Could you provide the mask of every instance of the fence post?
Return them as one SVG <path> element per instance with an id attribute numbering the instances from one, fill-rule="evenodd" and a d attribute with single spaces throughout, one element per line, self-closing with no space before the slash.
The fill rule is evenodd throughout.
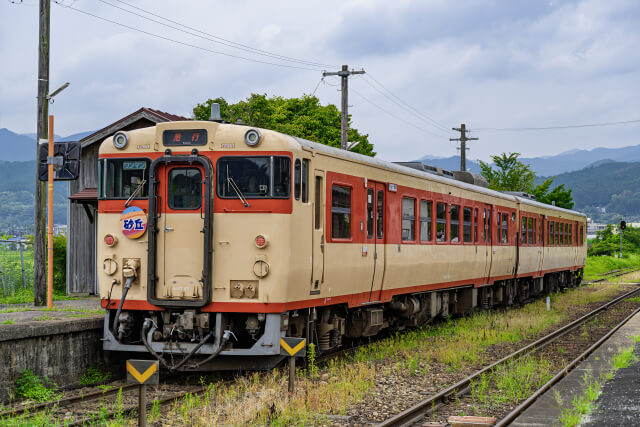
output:
<path id="1" fill-rule="evenodd" d="M 25 274 L 24 262 L 23 251 L 23 242 L 21 241 L 19 241 L 19 246 L 21 262 L 22 278 L 23 284 L 23 288 L 26 289 L 27 288 Z"/>

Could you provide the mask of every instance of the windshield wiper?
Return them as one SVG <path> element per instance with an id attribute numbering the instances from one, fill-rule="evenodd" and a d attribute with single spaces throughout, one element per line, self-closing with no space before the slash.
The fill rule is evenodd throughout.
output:
<path id="1" fill-rule="evenodd" d="M 143 168 L 143 173 L 142 180 L 135 190 L 134 191 L 129 197 L 123 206 L 128 207 L 133 198 L 138 194 L 143 187 L 146 182 L 146 180 L 144 178 L 144 170 Z"/>
<path id="2" fill-rule="evenodd" d="M 233 178 L 229 176 L 229 172 L 227 167 L 227 182 L 229 183 L 236 194 L 241 201 L 244 207 L 250 207 L 250 205 L 247 200 L 242 193 L 240 189 L 233 179 Z"/>

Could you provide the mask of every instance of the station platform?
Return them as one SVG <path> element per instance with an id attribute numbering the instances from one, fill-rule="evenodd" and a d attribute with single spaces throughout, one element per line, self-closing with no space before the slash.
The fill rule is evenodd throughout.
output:
<path id="1" fill-rule="evenodd" d="M 592 407 L 590 414 L 583 416 L 580 425 L 597 426 L 617 426 L 640 425 L 640 342 L 634 342 L 640 338 L 640 313 L 632 318 L 576 368 L 538 399 L 513 422 L 510 426 L 540 426 L 563 425 L 562 416 L 575 409 L 574 400 L 586 395 L 587 388 L 597 380 L 601 385 L 601 392 Z M 614 370 L 613 358 L 623 350 L 633 347 L 635 358 L 628 367 Z"/>
<path id="2" fill-rule="evenodd" d="M 103 351 L 101 339 L 103 335 L 104 311 L 100 306 L 100 298 L 84 298 L 75 300 L 55 301 L 52 309 L 36 307 L 31 304 L 0 304 L 0 352 L 3 356 L 3 362 L 0 366 L 0 403 L 12 399 L 16 379 L 26 370 L 30 370 L 41 378 L 47 377 L 61 388 L 75 386 L 81 377 L 90 367 L 99 365 L 110 368 Z"/>

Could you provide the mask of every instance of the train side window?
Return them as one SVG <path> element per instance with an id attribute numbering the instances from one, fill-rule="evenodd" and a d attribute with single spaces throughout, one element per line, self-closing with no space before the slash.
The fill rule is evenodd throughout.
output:
<path id="1" fill-rule="evenodd" d="M 528 242 L 529 244 L 533 244 L 535 243 L 534 238 L 534 219 L 532 218 L 528 218 Z"/>
<path id="2" fill-rule="evenodd" d="M 451 205 L 450 212 L 450 230 L 451 242 L 454 243 L 459 242 L 460 234 L 460 205 Z"/>
<path id="3" fill-rule="evenodd" d="M 507 244 L 508 242 L 508 213 L 502 213 L 502 218 L 501 235 L 501 239 L 503 244 Z"/>
<path id="4" fill-rule="evenodd" d="M 559 235 L 559 223 L 557 222 L 555 222 L 555 235 L 554 240 L 556 245 L 558 245 L 560 244 Z"/>
<path id="5" fill-rule="evenodd" d="M 436 240 L 439 242 L 443 242 L 447 241 L 446 226 L 447 226 L 446 213 L 446 204 L 442 203 L 437 203 L 436 212 Z"/>
<path id="6" fill-rule="evenodd" d="M 432 241 L 432 201 L 421 200 L 420 205 L 420 241 L 425 242 Z"/>
<path id="7" fill-rule="evenodd" d="M 548 225 L 548 243 L 549 245 L 553 245 L 555 243 L 554 238 L 554 222 L 549 222 Z"/>
<path id="8" fill-rule="evenodd" d="M 572 245 L 574 244 L 574 239 L 572 231 L 573 231 L 572 226 L 572 224 L 569 224 L 568 227 L 569 244 Z"/>
<path id="9" fill-rule="evenodd" d="M 296 159 L 295 161 L 294 170 L 294 196 L 296 200 L 300 200 L 301 188 L 301 164 L 300 159 Z"/>
<path id="10" fill-rule="evenodd" d="M 540 246 L 543 246 L 544 244 L 544 229 L 543 222 L 542 218 L 540 218 L 538 230 L 538 242 Z"/>
<path id="11" fill-rule="evenodd" d="M 377 217 L 377 239 L 383 239 L 384 229 L 384 190 L 378 190 L 377 197 L 377 207 L 376 211 Z"/>
<path id="12" fill-rule="evenodd" d="M 322 221 L 321 220 L 322 211 L 321 206 L 322 179 L 323 178 L 319 176 L 315 176 L 315 204 L 314 209 L 315 229 L 317 230 L 321 228 Z"/>
<path id="13" fill-rule="evenodd" d="M 411 198 L 403 197 L 402 202 L 402 241 L 411 241 L 415 240 L 415 199 Z"/>
<path id="14" fill-rule="evenodd" d="M 583 246 L 584 244 L 584 227 L 582 226 L 580 226 L 580 245 Z"/>
<path id="15" fill-rule="evenodd" d="M 523 245 L 527 243 L 527 219 L 526 217 L 522 217 L 521 235 L 520 240 L 520 244 Z"/>
<path id="16" fill-rule="evenodd" d="M 472 242 L 472 208 L 463 207 L 463 242 Z"/>
<path id="17" fill-rule="evenodd" d="M 565 238 L 566 234 L 565 229 L 566 224 L 564 223 L 560 223 L 560 244 L 563 245 L 565 244 Z"/>
<path id="18" fill-rule="evenodd" d="M 347 239 L 351 237 L 351 188 L 336 185 L 332 185 L 332 238 L 345 238 Z"/>
<path id="19" fill-rule="evenodd" d="M 302 202 L 307 203 L 309 199 L 308 195 L 309 191 L 309 159 L 302 159 L 302 167 L 301 194 Z"/>
<path id="20" fill-rule="evenodd" d="M 367 192 L 367 214 L 366 212 L 367 218 L 367 238 L 373 238 L 374 228 L 374 190 L 368 187 Z"/>
<path id="21" fill-rule="evenodd" d="M 477 243 L 479 242 L 478 227 L 478 208 L 475 208 L 474 211 L 474 220 L 473 218 L 474 226 L 474 242 Z"/>
<path id="22" fill-rule="evenodd" d="M 492 230 L 491 213 L 491 209 L 488 209 L 487 212 L 487 242 L 490 244 L 492 244 Z"/>

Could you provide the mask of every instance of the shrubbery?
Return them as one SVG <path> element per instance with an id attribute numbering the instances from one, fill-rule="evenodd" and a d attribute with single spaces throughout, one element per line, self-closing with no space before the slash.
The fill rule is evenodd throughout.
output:
<path id="1" fill-rule="evenodd" d="M 606 255 L 610 256 L 616 254 L 620 251 L 620 235 L 613 233 L 613 225 L 609 224 L 605 229 L 597 233 L 597 237 L 593 241 L 593 243 L 588 250 L 588 256 L 593 256 Z M 640 251 L 640 228 L 632 228 L 628 227 L 623 233 L 622 244 L 622 249 L 623 253 L 634 253 Z"/>

